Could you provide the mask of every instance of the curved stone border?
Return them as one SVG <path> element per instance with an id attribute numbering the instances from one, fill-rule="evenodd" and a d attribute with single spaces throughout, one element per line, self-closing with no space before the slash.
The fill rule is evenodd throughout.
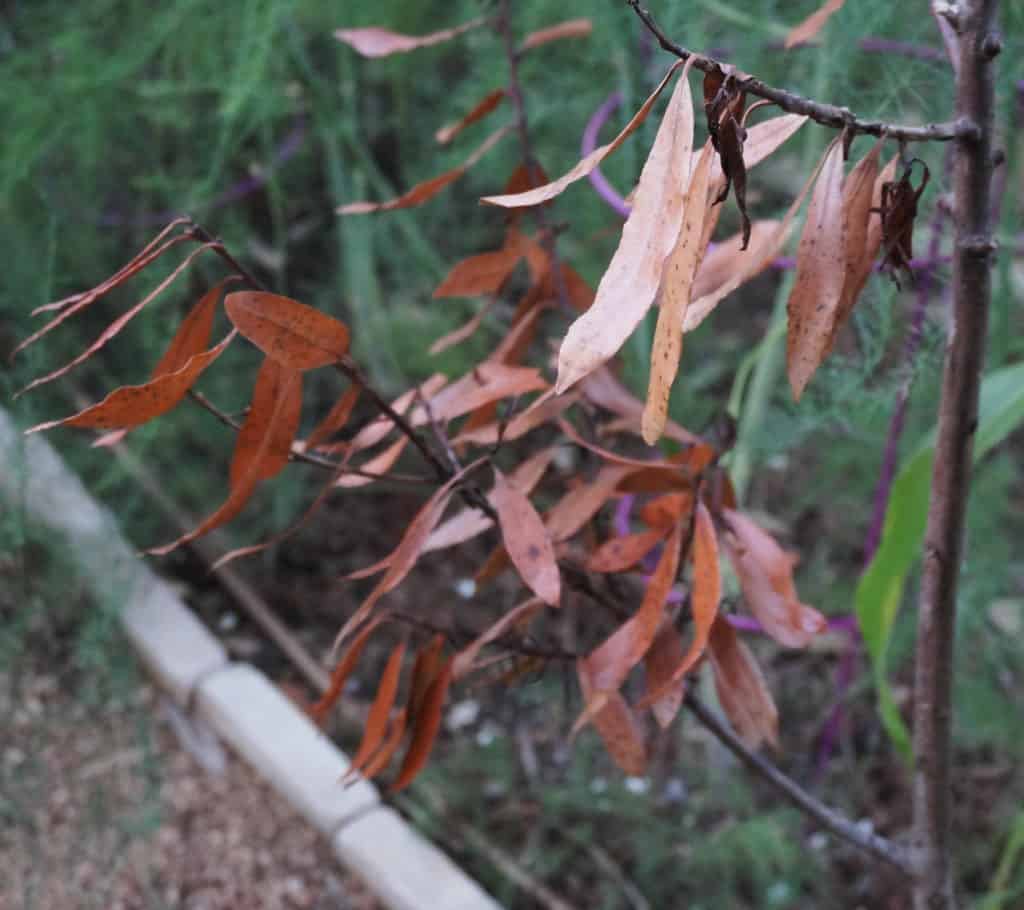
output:
<path id="1" fill-rule="evenodd" d="M 167 584 L 151 571 L 124 540 L 111 514 L 93 499 L 49 444 L 37 435 L 24 439 L 7 413 L 0 409 L 0 501 L 63 538 L 69 554 L 99 603 L 122 603 L 120 622 L 148 672 L 178 705 L 194 711 L 249 763 L 309 822 L 328 838 L 341 863 L 365 880 L 380 901 L 393 910 L 500 910 L 500 905 L 395 811 L 381 804 L 377 788 L 362 779 L 347 787 L 340 784 L 350 762 L 262 673 L 250 665 L 230 662 L 223 647 Z"/>

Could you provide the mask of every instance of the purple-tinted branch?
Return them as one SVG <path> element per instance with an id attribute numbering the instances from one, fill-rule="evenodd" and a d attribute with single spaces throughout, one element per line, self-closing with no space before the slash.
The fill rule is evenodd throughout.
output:
<path id="1" fill-rule="evenodd" d="M 581 143 L 581 155 L 585 157 L 597 147 L 600 131 L 611 115 L 622 102 L 622 93 L 617 91 L 610 95 L 606 100 L 594 113 L 589 120 L 584 131 Z M 597 166 L 587 177 L 600 197 L 623 218 L 627 218 L 630 212 L 630 207 L 625 200 L 614 188 Z"/>

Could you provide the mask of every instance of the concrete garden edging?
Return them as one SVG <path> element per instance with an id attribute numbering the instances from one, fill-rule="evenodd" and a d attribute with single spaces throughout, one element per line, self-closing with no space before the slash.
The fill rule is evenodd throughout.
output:
<path id="1" fill-rule="evenodd" d="M 500 910 L 499 904 L 394 810 L 381 804 L 377 788 L 362 779 L 347 788 L 340 783 L 350 762 L 266 676 L 249 664 L 230 662 L 223 647 L 169 586 L 153 573 L 124 540 L 112 515 L 92 498 L 54 449 L 40 436 L 24 438 L 8 414 L 0 408 L 0 505 L 22 511 L 31 521 L 63 537 L 72 561 L 99 602 L 123 602 L 118 619 L 145 668 L 175 703 L 199 716 L 328 840 L 341 863 L 364 880 L 381 902 L 393 910 Z"/>

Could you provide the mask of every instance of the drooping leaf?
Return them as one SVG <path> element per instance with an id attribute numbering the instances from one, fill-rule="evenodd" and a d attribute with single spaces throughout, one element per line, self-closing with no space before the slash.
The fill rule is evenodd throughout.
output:
<path id="1" fill-rule="evenodd" d="M 592 572 L 601 573 L 617 573 L 626 571 L 638 563 L 665 537 L 667 530 L 656 528 L 645 531 L 611 538 L 592 553 L 587 562 L 587 569 Z"/>
<path id="2" fill-rule="evenodd" d="M 846 273 L 846 222 L 843 209 L 843 143 L 840 137 L 830 146 L 810 200 L 807 216 L 797 252 L 797 275 L 788 303 L 787 364 L 789 378 L 795 400 L 799 400 L 810 379 L 828 353 L 841 306 Z"/>
<path id="3" fill-rule="evenodd" d="M 461 343 L 474 335 L 482 324 L 485 317 L 497 302 L 497 297 L 488 300 L 477 312 L 474 316 L 461 326 L 442 336 L 433 342 L 428 350 L 431 355 L 437 355 Z"/>
<path id="4" fill-rule="evenodd" d="M 578 18 L 569 20 L 538 30 L 527 35 L 520 44 L 519 51 L 521 53 L 554 41 L 589 36 L 593 28 L 591 20 L 586 18 Z"/>
<path id="5" fill-rule="evenodd" d="M 691 176 L 684 200 L 684 215 L 675 245 L 664 265 L 660 285 L 660 307 L 651 354 L 649 386 L 641 424 L 643 438 L 648 445 L 654 445 L 661 436 L 666 425 L 671 388 L 677 375 L 682 349 L 682 328 L 685 312 L 690 302 L 695 273 L 705 252 L 702 243 L 704 221 L 708 206 L 708 175 L 714 147 L 708 141 Z"/>
<path id="6" fill-rule="evenodd" d="M 376 752 L 365 764 L 360 770 L 365 779 L 372 779 L 385 770 L 400 747 L 406 731 L 409 713 L 407 708 L 403 708 L 392 717 L 389 723 L 386 735 Z"/>
<path id="7" fill-rule="evenodd" d="M 641 776 L 645 773 L 647 764 L 647 753 L 642 729 L 636 716 L 621 694 L 616 690 L 603 695 L 603 706 L 594 714 L 592 721 L 609 754 L 618 767 L 630 776 Z M 585 704 L 591 704 L 594 696 L 586 665 L 580 660 L 577 664 L 578 675 Z"/>
<path id="8" fill-rule="evenodd" d="M 344 686 L 356 666 L 370 636 L 381 622 L 383 617 L 375 617 L 367 622 L 353 639 L 349 647 L 337 663 L 330 679 L 329 686 L 320 699 L 310 709 L 309 714 L 316 724 L 322 725 L 328 713 L 337 702 L 343 692 Z"/>
<path id="9" fill-rule="evenodd" d="M 639 514 L 642 521 L 650 527 L 666 533 L 678 522 L 683 518 L 689 516 L 693 508 L 693 492 L 689 491 L 668 493 L 657 497 L 643 504 L 640 509 Z"/>
<path id="10" fill-rule="evenodd" d="M 500 363 L 486 362 L 476 367 L 464 376 L 440 390 L 429 399 L 429 410 L 422 405 L 415 407 L 409 419 L 413 426 L 420 426 L 433 421 L 447 421 L 459 417 L 493 401 L 547 389 L 548 385 L 536 368 L 508 366 Z"/>
<path id="11" fill-rule="evenodd" d="M 250 407 L 244 422 L 237 435 L 230 470 L 230 484 L 232 488 L 242 483 L 245 476 L 254 470 L 258 480 L 267 480 L 277 475 L 288 464 L 292 445 L 300 420 L 302 399 L 301 374 L 268 357 L 263 361 L 255 381 Z"/>
<path id="12" fill-rule="evenodd" d="M 919 159 L 912 159 L 906 166 L 899 180 L 888 182 L 882 185 L 880 209 L 882 240 L 885 254 L 883 264 L 898 284 L 898 271 L 902 269 L 912 278 L 913 274 L 910 264 L 913 256 L 913 231 L 919 200 L 930 179 L 930 172 L 926 164 Z M 914 187 L 911 180 L 912 167 L 916 163 L 921 164 L 923 172 L 919 185 Z"/>
<path id="13" fill-rule="evenodd" d="M 190 311 L 177 330 L 163 355 L 154 368 L 150 378 L 155 378 L 178 371 L 193 357 L 207 348 L 212 331 L 213 324 L 220 298 L 226 285 L 238 280 L 234 275 L 220 282 L 204 294 L 200 300 Z"/>
<path id="14" fill-rule="evenodd" d="M 732 626 L 720 616 L 713 624 L 708 644 L 708 651 L 713 671 L 718 700 L 735 731 L 750 748 L 756 748 L 766 741 L 778 750 L 778 714 L 772 697 L 759 667 L 747 646 L 741 642 Z"/>
<path id="15" fill-rule="evenodd" d="M 519 249 L 506 246 L 499 250 L 469 257 L 456 264 L 432 294 L 435 299 L 450 297 L 470 297 L 498 293 L 515 268 L 522 255 Z"/>
<path id="16" fill-rule="evenodd" d="M 164 279 L 148 295 L 110 323 L 88 347 L 65 365 L 44 376 L 34 380 L 16 394 L 17 397 L 40 385 L 48 383 L 62 376 L 89 358 L 120 333 L 122 329 L 152 301 L 162 293 L 200 255 L 214 245 L 207 243 L 196 248 Z M 66 309 L 46 326 L 21 343 L 15 350 L 16 353 L 44 335 L 72 313 L 75 307 Z"/>
<path id="17" fill-rule="evenodd" d="M 340 396 L 326 416 L 321 420 L 305 440 L 305 450 L 313 450 L 334 434 L 344 428 L 350 417 L 358 400 L 361 390 L 359 386 L 352 385 Z"/>
<path id="18" fill-rule="evenodd" d="M 335 482 L 335 486 L 342 488 L 354 489 L 371 484 L 381 477 L 385 476 L 398 461 L 409 442 L 409 438 L 403 435 L 375 456 L 367 460 L 358 466 L 358 472 L 354 470 L 340 475 Z"/>
<path id="19" fill-rule="evenodd" d="M 747 250 L 741 250 L 742 233 L 738 233 L 709 247 L 701 262 L 694 280 L 692 295 L 693 301 L 714 292 L 736 274 L 739 269 L 744 268 L 753 252 L 761 248 L 771 233 L 778 229 L 780 223 L 775 220 L 760 220 L 752 222 L 750 242 Z M 765 268 L 770 263 L 764 262 Z"/>
<path id="20" fill-rule="evenodd" d="M 560 599 L 560 576 L 551 538 L 540 517 L 526 495 L 509 481 L 498 469 L 494 468 L 495 484 L 490 498 L 498 514 L 503 540 L 512 562 L 528 587 L 550 606 L 558 606 Z"/>
<path id="21" fill-rule="evenodd" d="M 341 628 L 332 647 L 332 652 L 336 652 L 347 637 L 366 620 L 381 597 L 397 587 L 413 568 L 421 553 L 423 546 L 444 512 L 455 488 L 466 475 L 480 466 L 485 459 L 479 459 L 462 469 L 434 493 L 423 506 L 406 529 L 399 544 L 388 558 L 387 571 L 361 605 Z"/>
<path id="22" fill-rule="evenodd" d="M 364 57 L 377 58 L 399 53 L 404 53 L 446 42 L 462 34 L 485 24 L 487 20 L 482 17 L 454 27 L 419 36 L 405 35 L 377 27 L 339 29 L 335 31 L 335 38 L 353 48 Z"/>
<path id="23" fill-rule="evenodd" d="M 651 711 L 661 729 L 667 729 L 677 715 L 685 694 L 686 682 L 683 678 L 676 680 L 672 677 L 684 658 L 682 639 L 674 625 L 667 616 L 644 659 L 645 679 L 648 693 L 662 693 L 651 699 Z"/>
<path id="24" fill-rule="evenodd" d="M 452 441 L 453 447 L 468 443 L 480 445 L 488 445 L 496 443 L 500 439 L 510 442 L 523 437 L 533 430 L 558 417 L 569 407 L 578 401 L 578 397 L 574 395 L 553 396 L 553 390 L 549 390 L 535 400 L 525 409 L 507 421 L 498 421 L 486 424 L 475 429 L 461 432 Z"/>
<path id="25" fill-rule="evenodd" d="M 335 363 L 348 353 L 350 332 L 343 323 L 320 311 L 287 297 L 260 291 L 243 291 L 230 294 L 225 298 L 225 307 L 232 322 L 241 333 L 269 357 L 292 369 L 303 371 Z"/>
<path id="26" fill-rule="evenodd" d="M 575 488 L 568 491 L 545 515 L 545 524 L 551 537 L 556 543 L 571 538 L 597 513 L 608 499 L 614 495 L 616 487 L 621 479 L 629 473 L 630 467 L 618 465 L 604 465 L 599 471 L 593 481 L 582 483 Z"/>
<path id="27" fill-rule="evenodd" d="M 743 513 L 726 508 L 722 513 L 731 532 L 724 537 L 723 542 L 740 582 L 747 607 L 770 636 L 785 647 L 804 648 L 828 626 L 825 617 L 816 610 L 800 602 L 794 586 L 792 571 L 798 558 L 783 550 L 774 538 Z"/>
<path id="28" fill-rule="evenodd" d="M 226 523 L 240 513 L 263 477 L 263 458 L 273 451 L 272 445 L 279 437 L 278 425 L 289 420 L 289 415 L 294 413 L 294 389 L 300 385 L 300 373 L 290 370 L 282 370 L 282 381 L 275 384 L 277 397 L 272 403 L 269 419 L 259 421 L 263 429 L 263 435 L 254 451 L 249 452 L 246 457 L 249 466 L 245 471 L 237 474 L 236 481 L 231 484 L 228 499 L 196 528 L 164 546 L 152 548 L 146 552 L 155 555 L 165 555 L 180 546 L 193 540 Z"/>
<path id="29" fill-rule="evenodd" d="M 449 659 L 440 670 L 426 693 L 421 708 L 413 719 L 413 729 L 411 741 L 398 776 L 389 789 L 393 793 L 402 790 L 412 782 L 425 765 L 440 727 L 443 708 L 452 679 L 453 661 Z"/>
<path id="30" fill-rule="evenodd" d="M 827 0 L 823 5 L 789 32 L 785 40 L 784 46 L 787 50 L 798 45 L 808 43 L 816 37 L 830 17 L 841 9 L 846 0 Z"/>
<path id="31" fill-rule="evenodd" d="M 479 652 L 487 645 L 501 638 L 514 628 L 524 625 L 546 605 L 540 597 L 534 597 L 520 604 L 505 614 L 460 651 L 454 659 L 453 677 L 456 681 L 463 678 L 474 670 L 474 665 Z"/>
<path id="32" fill-rule="evenodd" d="M 357 772 L 366 765 L 381 745 L 387 731 L 388 724 L 397 694 L 402 664 L 407 644 L 403 641 L 394 647 L 389 656 L 379 682 L 377 692 L 369 710 L 360 745 L 352 761 L 350 773 Z"/>
<path id="33" fill-rule="evenodd" d="M 339 447 L 354 454 L 376 445 L 388 436 L 396 427 L 388 416 L 382 415 L 363 427 L 349 443 L 342 443 Z M 402 416 L 407 412 L 414 400 L 421 399 L 430 400 L 447 382 L 447 378 L 441 374 L 435 374 L 422 383 L 408 390 L 390 403 L 391 409 Z M 322 447 L 324 451 L 337 450 L 333 447 Z"/>
<path id="34" fill-rule="evenodd" d="M 415 659 L 412 671 L 407 706 L 409 716 L 414 718 L 419 714 L 430 686 L 437 677 L 443 662 L 445 639 L 442 634 L 435 634 L 427 644 L 420 650 Z"/>
<path id="35" fill-rule="evenodd" d="M 504 88 L 499 88 L 488 93 L 465 115 L 459 120 L 440 128 L 435 134 L 435 140 L 440 144 L 446 144 L 467 127 L 481 120 L 495 110 L 508 94 Z"/>
<path id="36" fill-rule="evenodd" d="M 724 178 L 724 184 L 715 199 L 715 204 L 723 203 L 732 187 L 742 221 L 742 249 L 746 249 L 749 243 L 751 226 L 746 207 L 746 166 L 744 158 L 744 145 L 747 134 L 742 122 L 745 108 L 745 94 L 731 69 L 718 66 L 706 72 L 703 85 L 705 106 L 710 140 L 718 154 L 719 165 Z"/>
<path id="37" fill-rule="evenodd" d="M 232 332 L 214 348 L 191 357 L 177 371 L 162 375 L 139 386 L 127 386 L 116 389 L 101 402 L 91 406 L 70 417 L 40 424 L 25 432 L 33 433 L 61 425 L 107 429 L 135 427 L 168 412 L 176 406 L 199 377 L 220 356 L 236 334 Z"/>
<path id="38" fill-rule="evenodd" d="M 623 229 L 618 247 L 599 284 L 594 302 L 570 327 L 560 349 L 556 389 L 559 395 L 611 358 L 621 347 L 651 306 L 660 283 L 664 262 L 673 248 L 681 226 L 693 138 L 694 114 L 688 78 L 691 57 L 681 72 L 638 183 L 633 206 Z"/>
<path id="39" fill-rule="evenodd" d="M 610 154 L 616 150 L 646 119 L 657 99 L 678 68 L 684 65 L 678 61 L 671 68 L 659 84 L 626 126 L 611 142 L 596 149 L 585 157 L 566 174 L 554 181 L 526 191 L 482 198 L 481 202 L 507 208 L 514 208 L 532 206 L 545 202 L 557 196 L 573 183 L 587 176 Z"/>
<path id="40" fill-rule="evenodd" d="M 339 214 L 350 215 L 409 208 L 418 206 L 430 200 L 447 186 L 460 178 L 475 165 L 499 142 L 510 132 L 509 128 L 503 127 L 490 135 L 475 151 L 458 166 L 438 176 L 417 184 L 403 194 L 391 200 L 380 202 L 361 201 L 345 204 L 336 209 Z"/>

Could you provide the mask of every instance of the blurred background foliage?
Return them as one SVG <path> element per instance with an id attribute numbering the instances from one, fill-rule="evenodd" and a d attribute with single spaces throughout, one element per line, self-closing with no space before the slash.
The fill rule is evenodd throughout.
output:
<path id="1" fill-rule="evenodd" d="M 35 327 L 31 308 L 95 284 L 112 272 L 176 213 L 189 213 L 223 240 L 273 288 L 349 321 L 357 355 L 383 387 L 393 392 L 438 370 L 457 376 L 494 345 L 503 330 L 498 316 L 485 322 L 485 333 L 435 358 L 429 343 L 469 318 L 478 303 L 429 299 L 451 262 L 499 243 L 503 218 L 477 198 L 499 189 L 519 161 L 515 141 L 506 141 L 459 183 L 423 209 L 342 220 L 333 211 L 343 201 L 384 198 L 458 164 L 508 110 L 440 148 L 432 135 L 507 78 L 500 41 L 484 28 L 445 45 L 385 60 L 366 61 L 334 40 L 334 28 L 373 25 L 419 34 L 492 11 L 481 1 L 353 4 L 318 0 L 177 0 L 156 6 L 136 0 L 11 0 L 0 14 L 0 89 L 6 117 L 0 152 L 0 354 L 0 393 L 25 425 L 71 412 L 74 392 L 96 400 L 114 386 L 146 377 L 185 309 L 222 270 L 210 258 L 67 382 L 9 401 L 17 387 L 70 358 L 173 266 L 165 262 L 7 364 L 6 353 Z M 801 554 L 800 595 L 830 614 L 850 609 L 893 401 L 910 371 L 915 381 L 901 451 L 910 452 L 934 420 L 949 268 L 941 266 L 919 355 L 910 366 L 900 357 L 914 295 L 874 279 L 838 349 L 796 407 L 779 370 L 779 340 L 766 342 L 783 279 L 769 274 L 726 302 L 686 344 L 672 412 L 686 427 L 704 431 L 730 410 L 739 427 L 733 462 L 751 508 L 770 519 Z M 467 732 L 429 772 L 458 807 L 498 837 L 505 830 L 539 877 L 594 896 L 594 907 L 623 907 L 621 881 L 586 882 L 593 846 L 608 851 L 653 906 L 728 907 L 852 906 L 874 887 L 809 847 L 802 820 L 755 787 L 685 723 L 660 784 L 629 787 L 583 742 L 551 772 L 522 783 L 523 816 L 496 817 L 481 794 L 517 779 L 514 742 Z M 1024 756 L 1022 701 L 1024 602 L 1020 433 L 993 451 L 977 473 L 961 596 L 957 717 L 962 879 L 969 894 L 983 896 L 1021 803 L 1021 778 L 989 795 L 977 769 L 1000 781 Z M 953 92 L 949 67 L 906 54 L 873 52 L 862 41 L 877 37 L 938 50 L 940 43 L 925 3 L 851 2 L 827 25 L 821 46 L 783 52 L 780 41 L 817 2 L 693 0 L 650 4 L 668 34 L 778 84 L 885 119 L 918 122 L 947 119 Z M 590 38 L 553 44 L 524 55 L 520 70 L 536 153 L 550 175 L 575 163 L 585 122 L 613 90 L 624 95 L 607 134 L 637 108 L 667 64 L 624 3 L 596 0 L 571 10 L 594 20 Z M 1020 244 L 1024 5 L 1004 2 L 998 123 L 1007 158 L 1003 175 L 989 370 L 1021 359 Z M 222 497 L 230 433 L 202 411 L 187 406 L 132 434 L 130 444 L 176 501 L 202 512 Z M 829 800 L 875 818 L 909 778 L 877 726 L 866 682 L 848 696 L 859 724 L 814 784 Z M 787 767 L 806 779 L 812 774 L 815 737 L 832 703 L 833 653 L 795 657 L 764 651 L 783 719 Z M 595 286 L 617 242 L 620 220 L 584 181 L 554 205 L 561 254 Z M 110 458 L 69 431 L 52 439 L 142 545 L 168 539 L 172 532 Z M 787 203 L 828 140 L 826 131 L 811 124 L 751 178 L 751 210 L 768 217 Z M 294 470 L 261 496 L 240 527 L 245 541 L 282 527 L 308 494 L 305 475 Z M 229 412 L 244 408 L 257 357 L 238 344 L 202 382 L 203 391 Z M 658 123 L 653 116 L 603 169 L 623 194 L 633 185 Z M 942 147 L 915 149 L 933 169 L 916 240 L 921 256 L 936 200 L 951 189 Z M 97 668 L 121 644 L 102 618 L 81 617 L 73 631 Z M 516 0 L 515 27 L 521 34 L 567 17 L 566 5 L 546 0 Z M 652 324 L 644 324 L 623 352 L 623 375 L 636 391 L 644 389 Z M 901 611 L 891 656 L 897 690 L 906 700 L 913 610 Z M 15 661 L 26 610 L 50 609 L 38 599 L 4 605 L 3 660 Z M 518 713 L 541 716 L 559 688 L 545 683 L 508 695 Z M 330 375 L 310 377 L 306 418 L 310 423 L 338 388 Z M 28 533 L 14 515 L 0 523 L 0 551 L 20 553 Z M 514 906 L 492 869 L 469 858 L 476 872 Z M 255 561 L 269 578 L 276 569 L 271 553 Z M 722 231 L 737 227 L 730 204 Z"/>

